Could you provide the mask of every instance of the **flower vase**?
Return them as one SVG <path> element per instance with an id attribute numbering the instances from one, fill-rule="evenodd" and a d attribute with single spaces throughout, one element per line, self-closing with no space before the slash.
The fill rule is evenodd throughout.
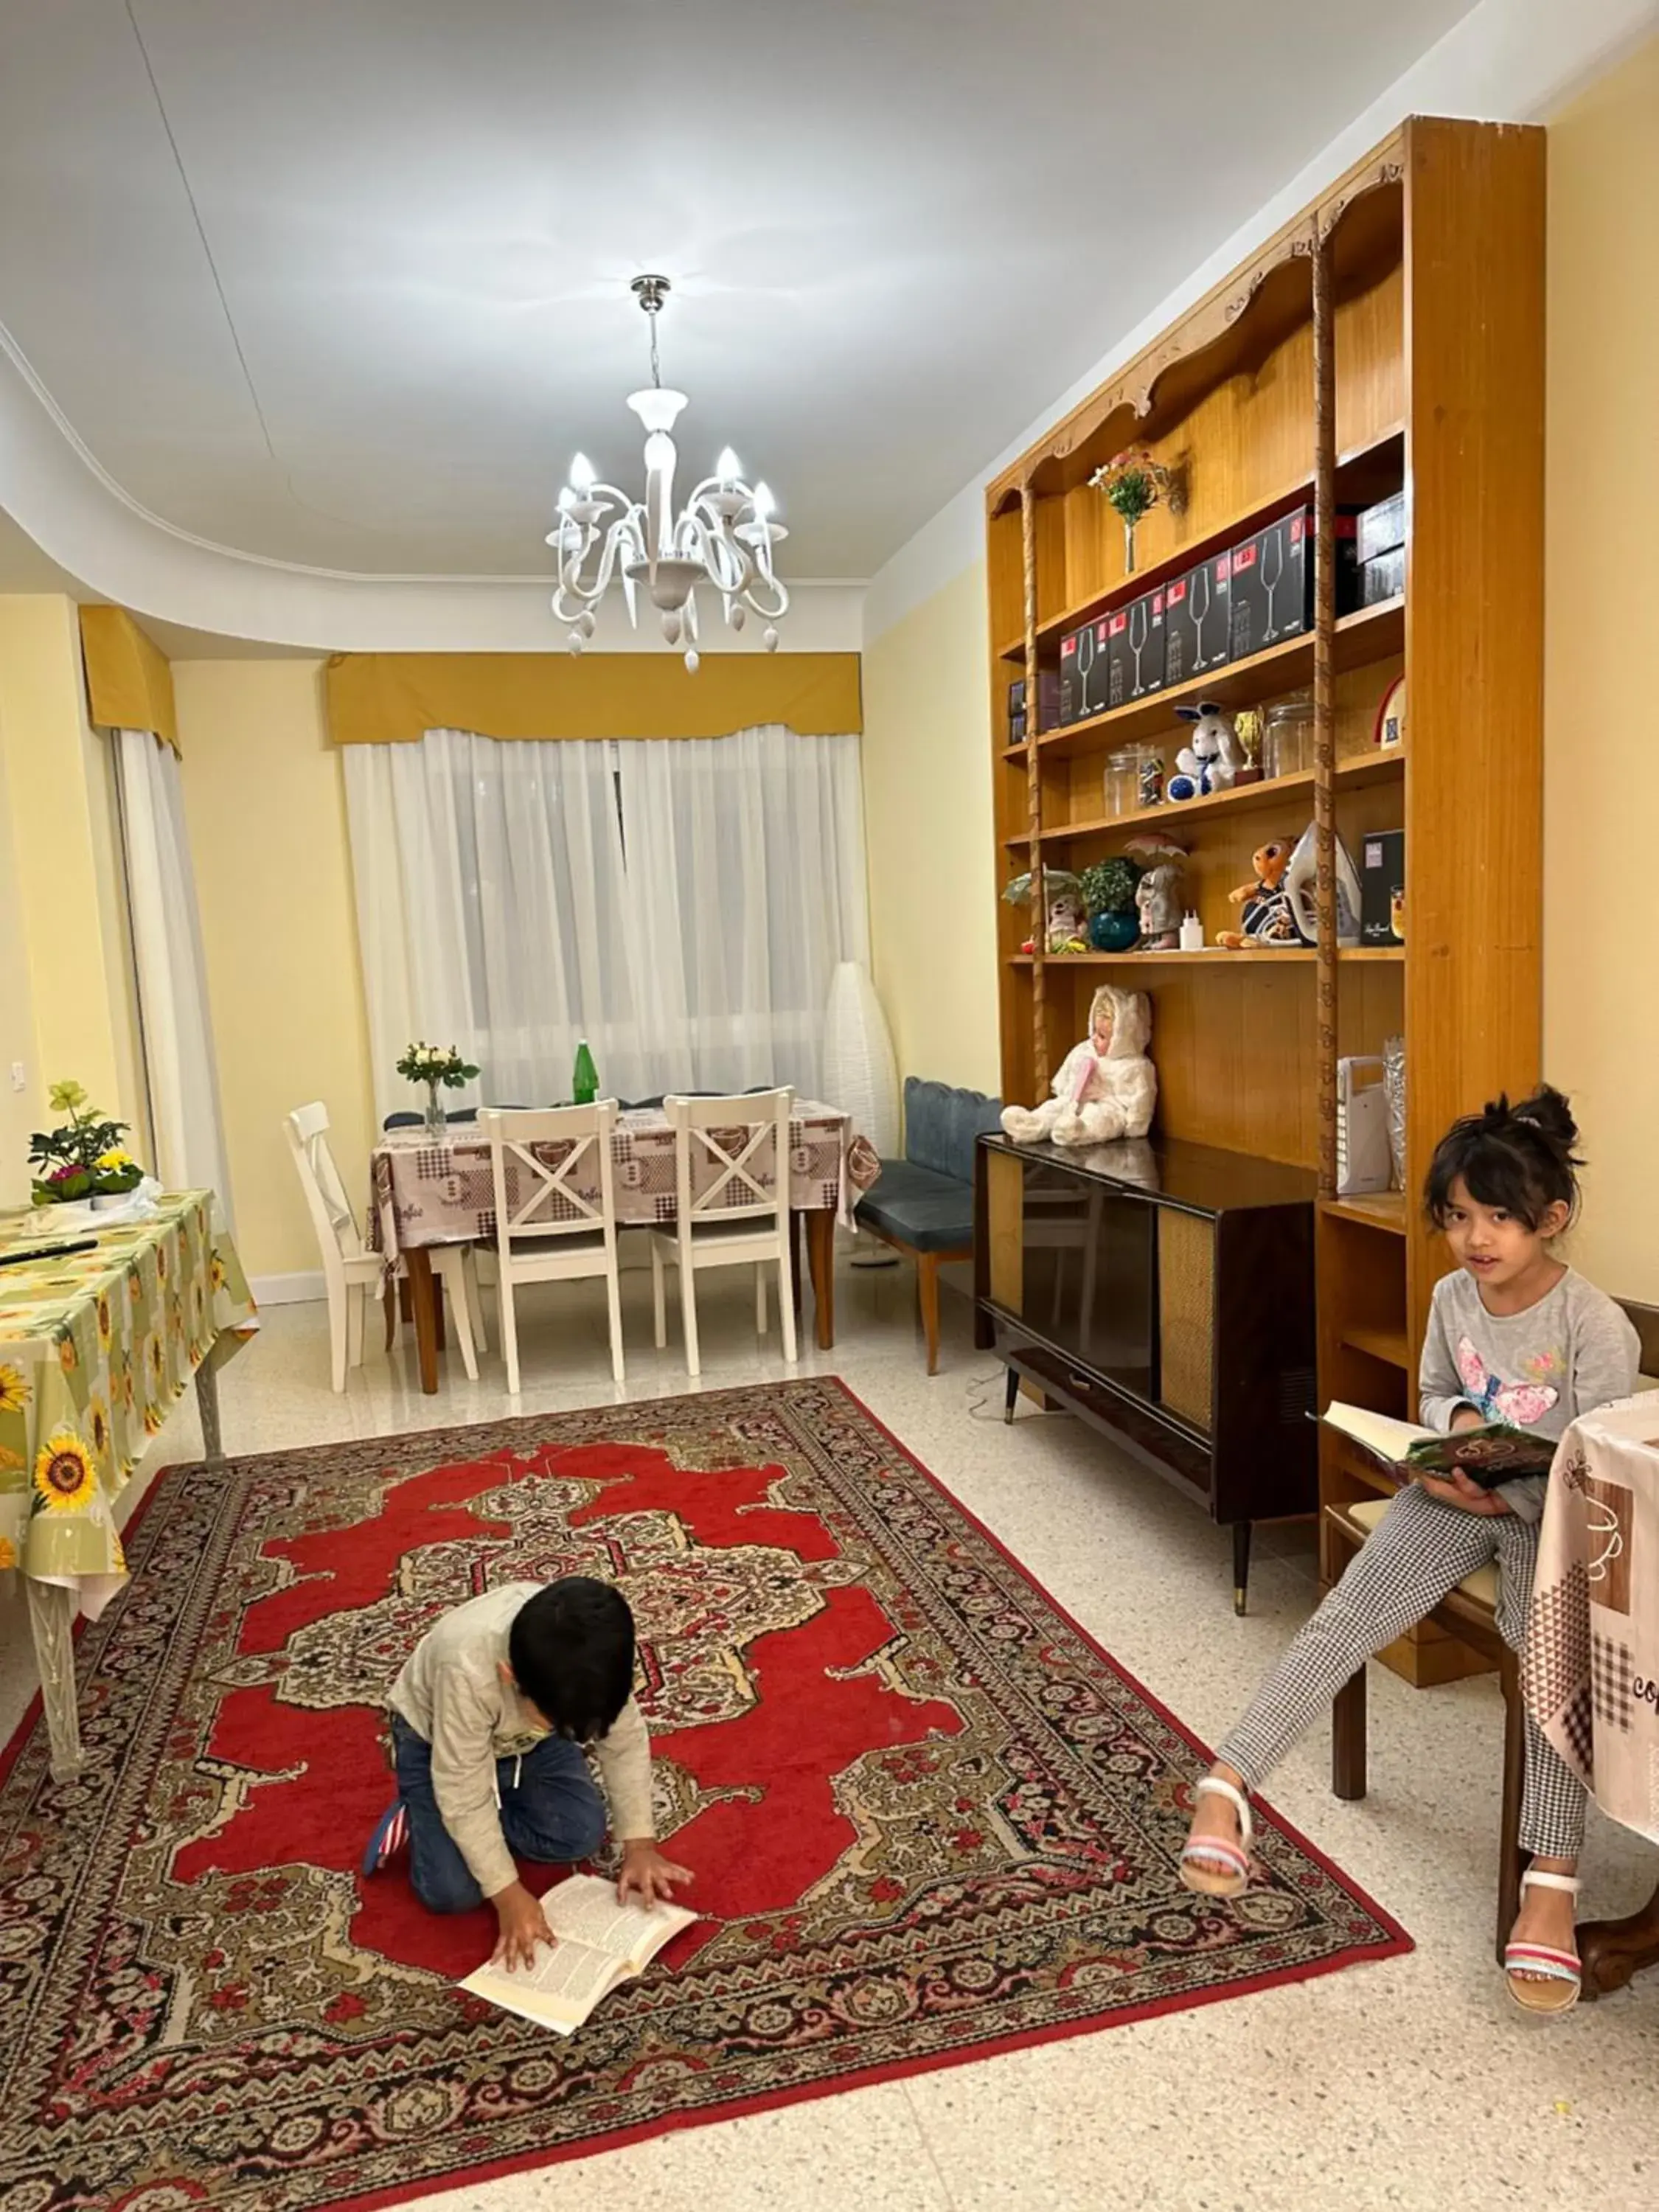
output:
<path id="1" fill-rule="evenodd" d="M 441 1100 L 439 1084 L 430 1081 L 427 1086 L 427 1099 L 424 1115 L 424 1133 L 428 1143 L 434 1146 L 444 1146 L 447 1140 L 447 1116 Z"/>
<path id="2" fill-rule="evenodd" d="M 1098 913 L 1091 918 L 1089 929 L 1090 941 L 1095 951 L 1104 953 L 1121 953 L 1133 949 L 1140 933 L 1138 915 L 1133 908 Z"/>
<path id="3" fill-rule="evenodd" d="M 1133 575 L 1136 569 L 1136 522 L 1126 520 L 1124 523 L 1126 574 Z"/>

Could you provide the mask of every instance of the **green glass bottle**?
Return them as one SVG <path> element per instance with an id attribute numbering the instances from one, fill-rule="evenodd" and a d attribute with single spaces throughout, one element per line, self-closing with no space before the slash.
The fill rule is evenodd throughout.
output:
<path id="1" fill-rule="evenodd" d="M 574 1104 L 584 1105 L 593 1103 L 599 1097 L 599 1079 L 594 1062 L 586 1039 L 582 1039 L 578 1045 L 572 1079 L 572 1095 Z"/>

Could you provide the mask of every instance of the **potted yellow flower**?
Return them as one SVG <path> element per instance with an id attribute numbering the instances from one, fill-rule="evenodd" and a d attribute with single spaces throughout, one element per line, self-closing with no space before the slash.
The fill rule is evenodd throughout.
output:
<path id="1" fill-rule="evenodd" d="M 67 1080 L 53 1085 L 48 1094 L 52 1109 L 70 1117 L 53 1129 L 32 1134 L 28 1158 L 38 1171 L 32 1186 L 33 1201 L 39 1206 L 88 1201 L 94 1209 L 112 1206 L 137 1188 L 143 1178 L 143 1170 L 118 1144 L 129 1126 L 107 1117 L 90 1103 L 87 1091 L 77 1081 Z"/>

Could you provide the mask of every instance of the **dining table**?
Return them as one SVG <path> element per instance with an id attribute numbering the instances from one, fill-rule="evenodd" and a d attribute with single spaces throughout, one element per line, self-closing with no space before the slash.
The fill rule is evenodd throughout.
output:
<path id="1" fill-rule="evenodd" d="M 76 1613 L 96 1619 L 126 1581 L 129 1570 L 112 1508 L 173 1407 L 193 1381 L 208 1462 L 222 1459 L 217 1371 L 258 1327 L 256 1309 L 229 1235 L 215 1224 L 213 1193 L 200 1190 L 164 1194 L 103 1227 L 96 1216 L 66 1224 L 61 1209 L 23 1209 L 0 1216 L 0 1567 L 22 1584 L 40 1675 L 52 1776 L 70 1779 L 82 1766 L 73 1639 Z"/>
<path id="2" fill-rule="evenodd" d="M 1607 1815 L 1650 1842 L 1659 1844 L 1659 1392 L 1644 1392 L 1583 1415 L 1567 1428 L 1556 1450 L 1542 1522 L 1521 1670 L 1522 1696 L 1532 1717 Z M 1646 1907 L 1624 1920 L 1585 1923 L 1578 1931 L 1587 1994 L 1603 1994 L 1659 1961 L 1658 1887 Z"/>
<path id="3" fill-rule="evenodd" d="M 378 1139 L 372 1155 L 368 1243 L 392 1265 L 404 1263 L 422 1393 L 437 1391 L 440 1310 L 430 1252 L 443 1243 L 493 1243 L 496 1233 L 489 1139 L 475 1123 L 452 1123 L 445 1140 L 435 1143 L 423 1125 L 389 1128 Z M 830 1104 L 798 1099 L 791 1114 L 788 1164 L 792 1233 L 804 1232 L 814 1305 L 816 1341 L 824 1350 L 835 1344 L 833 1241 L 837 1220 L 849 1220 L 857 1199 L 880 1174 L 879 1158 L 845 1112 Z M 677 1218 L 675 1131 L 663 1108 L 624 1109 L 618 1114 L 611 1141 L 613 1188 L 618 1226 L 663 1226 Z M 693 1158 L 694 1191 L 701 1196 L 719 1174 L 712 1157 L 702 1153 Z M 601 1197 L 596 1163 L 574 1185 L 584 1203 L 598 1206 Z M 505 1162 L 510 1204 L 519 1202 L 517 1161 L 509 1151 Z M 757 1155 L 756 1178 L 768 1187 L 768 1164 Z M 793 1270 L 799 1302 L 801 1274 L 797 1259 Z M 732 1184 L 732 1203 L 743 1194 Z"/>

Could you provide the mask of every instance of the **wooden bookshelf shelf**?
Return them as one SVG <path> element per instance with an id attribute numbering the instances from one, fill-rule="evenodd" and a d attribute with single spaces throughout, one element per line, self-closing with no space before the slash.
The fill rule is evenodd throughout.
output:
<path id="1" fill-rule="evenodd" d="M 1200 535 L 1188 538 L 1162 559 L 1136 571 L 1114 586 L 1076 602 L 1037 624 L 1036 636 L 1040 656 L 1057 648 L 1061 639 L 1091 617 L 1097 617 L 1182 575 L 1211 555 L 1241 543 L 1276 518 L 1311 501 L 1313 474 L 1308 470 L 1274 493 L 1235 509 Z M 1404 482 L 1404 425 L 1396 422 L 1365 445 L 1338 458 L 1339 497 L 1351 505 L 1382 497 Z M 999 659 L 1018 665 L 1024 663 L 1025 642 L 1023 633 L 999 648 Z"/>
<path id="2" fill-rule="evenodd" d="M 1255 964 L 1291 967 L 1312 965 L 1316 956 L 1310 947 L 1289 947 L 1277 951 L 1236 951 L 1220 947 L 1207 947 L 1194 951 L 1130 951 L 1121 953 L 1051 954 L 1045 956 L 1045 967 L 1051 975 L 1055 969 L 1087 967 L 1146 968 L 1156 966 L 1188 966 L 1220 965 L 1242 969 Z M 1010 955 L 1010 965 L 1030 967 L 1033 962 L 1032 954 Z"/>
<path id="3" fill-rule="evenodd" d="M 1088 817 L 1041 830 L 1041 842 L 1046 847 L 1113 833 L 1133 833 L 1151 825 L 1174 827 L 1174 823 L 1223 812 L 1234 818 L 1258 809 L 1278 812 L 1290 796 L 1310 799 L 1316 779 L 1310 769 L 1215 793 L 1182 803 L 1169 803 L 1119 816 Z M 1404 747 L 1376 750 L 1339 763 L 1336 773 L 1340 787 L 1358 787 L 1390 780 L 1403 771 Z"/>
<path id="4" fill-rule="evenodd" d="M 1042 735 L 1038 740 L 1039 756 L 1047 761 L 1086 751 L 1105 751 L 1168 729 L 1176 720 L 1176 708 L 1212 700 L 1226 708 L 1251 707 L 1306 686 L 1313 675 L 1314 639 L 1306 634 L 1151 696 Z M 1335 625 L 1334 654 L 1336 668 L 1344 671 L 1387 659 L 1404 650 L 1404 599 L 1396 599 L 1349 613 Z"/>
<path id="5" fill-rule="evenodd" d="M 1395 1329 L 1364 1326 L 1346 1322 L 1340 1329 L 1340 1340 L 1346 1347 L 1394 1367 L 1410 1371 L 1414 1364 L 1409 1343 L 1404 1328 Z"/>
<path id="6" fill-rule="evenodd" d="M 1398 1191 L 1324 1200 L 1321 1204 L 1322 1212 L 1334 1218 L 1358 1224 L 1390 1235 L 1404 1237 L 1407 1228 L 1404 1193 Z"/>
<path id="7" fill-rule="evenodd" d="M 1079 871 L 1157 831 L 1183 848 L 1176 898 L 1205 933 L 1201 952 L 1018 956 L 1033 917 L 997 908 L 1001 1097 L 1033 1103 L 1087 1028 L 1094 994 L 1106 979 L 1146 993 L 1158 1100 L 1152 1142 L 1206 1148 L 1237 1178 L 1267 1163 L 1302 1176 L 1309 1266 L 1282 1276 L 1273 1329 L 1292 1311 L 1312 1343 L 1308 1403 L 1338 1397 L 1398 1417 L 1413 1411 L 1415 1360 L 1446 1255 L 1417 1202 L 1433 1146 L 1453 1121 L 1503 1091 L 1522 1097 L 1538 1082 L 1541 1048 L 1542 680 L 1536 646 L 1543 616 L 1546 137 L 1539 130 L 1413 115 L 1005 466 L 985 489 L 988 669 L 998 889 L 1030 862 Z M 1143 698 L 1008 747 L 1004 704 L 1010 678 L 1055 668 L 1061 638 L 1307 503 L 1315 508 L 1316 602 L 1310 632 Z M 1364 842 L 1401 831 L 1408 910 L 1421 922 L 1403 944 L 1223 951 L 1262 845 L 1329 818 L 1358 866 Z M 1109 815 L 1109 755 L 1141 746 L 1173 766 L 1182 706 L 1261 708 L 1307 690 L 1317 736 L 1309 771 L 1186 803 Z M 1403 1038 L 1408 1104 L 1401 1191 L 1335 1197 L 1340 1059 L 1375 1057 Z M 1170 1231 L 1159 1281 L 1191 1304 L 1153 1309 L 1154 1376 L 1177 1378 L 1189 1423 L 1224 1405 L 1231 1380 L 1213 1324 L 1214 1260 Z M 1406 591 L 1337 618 L 1339 515 L 1407 490 Z M 1120 521 L 1090 477 L 1131 444 L 1182 478 L 1183 511 L 1161 501 L 1139 525 L 1132 575 Z M 1285 1451 L 1302 1447 L 1305 1510 L 1373 1494 L 1380 1486 L 1326 1434 L 1310 1448 L 1299 1419 Z M 1449 1640 L 1391 1645 L 1387 1661 L 1413 1680 L 1447 1680 L 1478 1663 Z M 1267 559 L 1234 576 L 1240 635 L 1265 629 Z M 1402 675 L 1410 697 L 1407 745 L 1371 744 L 1378 705 Z M 1021 1210 L 1005 1193 L 988 1212 L 990 1243 L 1024 1252 Z M 1208 1504 L 1237 1533 L 1259 1509 L 1238 1491 Z M 1191 667 L 1190 600 L 1176 610 L 1173 668 Z"/>

